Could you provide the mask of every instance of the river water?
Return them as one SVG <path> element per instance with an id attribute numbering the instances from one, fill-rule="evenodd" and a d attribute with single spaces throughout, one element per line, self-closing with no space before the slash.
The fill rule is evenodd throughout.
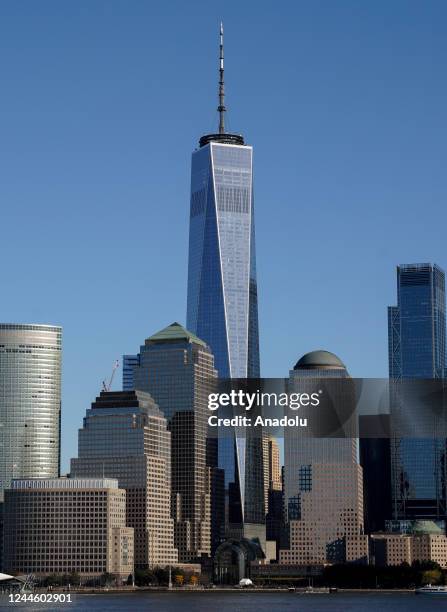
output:
<path id="1" fill-rule="evenodd" d="M 123 612 L 239 612 L 372 612 L 410 612 L 415 611 L 422 612 L 434 610 L 447 610 L 447 596 L 432 596 L 401 593 L 392 594 L 370 593 L 299 594 L 291 592 L 266 593 L 240 592 L 219 593 L 205 592 L 184 592 L 178 593 L 160 592 L 154 593 L 143 592 L 139 593 L 111 593 L 84 595 L 72 594 L 72 602 L 61 604 L 19 603 L 9 603 L 7 596 L 0 597 L 0 610 L 30 610 L 34 612 L 42 610 L 92 611 Z"/>

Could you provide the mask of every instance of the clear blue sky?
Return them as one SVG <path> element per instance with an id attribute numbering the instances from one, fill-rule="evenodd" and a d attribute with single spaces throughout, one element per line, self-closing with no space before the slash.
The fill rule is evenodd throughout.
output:
<path id="1" fill-rule="evenodd" d="M 216 104 L 218 23 L 222 17 L 225 27 L 228 120 L 255 148 L 255 192 L 262 370 L 264 376 L 285 376 L 300 354 L 319 347 L 338 353 L 354 376 L 385 376 L 387 372 L 386 305 L 395 302 L 395 265 L 402 262 L 433 261 L 447 268 L 445 241 L 447 181 L 446 3 L 433 1 L 228 1 L 159 2 L 79 0 L 75 2 L 3 0 L 0 4 L 0 208 L 1 321 L 55 323 L 64 327 L 62 468 L 77 451 L 77 428 L 117 357 L 137 350 L 144 338 L 173 321 L 185 322 L 187 262 L 190 155 L 199 137 L 217 126 Z"/>

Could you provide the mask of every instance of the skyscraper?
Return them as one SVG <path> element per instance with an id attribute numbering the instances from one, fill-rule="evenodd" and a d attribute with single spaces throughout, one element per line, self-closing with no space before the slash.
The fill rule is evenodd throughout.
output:
<path id="1" fill-rule="evenodd" d="M 124 392 L 102 392 L 87 412 L 82 428 L 79 432 L 78 458 L 71 459 L 71 476 L 75 478 L 114 478 L 118 480 L 119 487 L 126 490 L 126 525 L 134 528 L 135 542 L 135 566 L 141 569 L 178 562 L 178 556 L 174 544 L 174 530 L 171 515 L 171 504 L 170 433 L 167 429 L 166 420 L 151 396 L 141 391 Z"/>
<path id="2" fill-rule="evenodd" d="M 276 545 L 276 550 L 275 559 L 278 559 L 279 554 L 279 550 L 287 534 L 285 530 L 284 515 L 284 500 L 283 483 L 284 471 L 280 464 L 280 455 L 278 443 L 275 437 L 269 435 L 264 437 L 264 441 L 267 445 L 268 462 L 268 488 L 267 503 L 266 526 L 266 539 L 269 541 L 274 541 Z"/>
<path id="3" fill-rule="evenodd" d="M 360 461 L 363 472 L 365 529 L 366 533 L 371 533 L 383 531 L 392 514 L 391 491 L 391 451 L 389 435 L 390 419 L 390 414 L 379 414 L 377 415 L 359 415 L 359 430 L 377 432 L 377 435 L 388 435 L 388 437 L 368 437 L 359 439 Z"/>
<path id="4" fill-rule="evenodd" d="M 324 438 L 302 437 L 296 427 L 284 427 L 285 458 L 285 506 L 290 531 L 289 548 L 280 551 L 280 563 L 323 564 L 327 562 L 366 562 L 368 555 L 368 539 L 364 534 L 362 469 L 358 462 L 357 439 L 332 437 Z M 328 378 L 337 403 L 355 402 L 354 387 L 350 388 L 348 371 L 337 356 L 326 351 L 314 351 L 303 356 L 290 373 L 290 392 L 322 388 Z"/>
<path id="5" fill-rule="evenodd" d="M 270 435 L 267 436 L 268 452 L 268 473 L 269 489 L 276 490 L 281 490 L 282 488 L 281 476 L 280 457 L 278 443 L 275 437 Z"/>
<path id="6" fill-rule="evenodd" d="M 122 371 L 122 391 L 130 391 L 135 389 L 134 382 L 134 371 L 135 367 L 139 364 L 139 355 L 131 355 L 127 354 L 123 356 L 122 364 L 123 362 Z"/>
<path id="7" fill-rule="evenodd" d="M 219 496 L 216 491 L 217 465 L 216 440 L 207 440 L 208 426 L 208 395 L 215 390 L 217 379 L 213 355 L 206 344 L 179 324 L 174 323 L 148 338 L 140 349 L 139 365 L 134 368 L 136 388 L 151 394 L 167 420 L 172 442 L 171 449 L 173 513 L 175 532 L 175 544 L 178 549 L 180 562 L 188 562 L 204 554 L 211 554 L 213 535 L 214 547 L 219 541 L 219 521 L 223 523 L 223 508 L 219 509 Z M 221 507 L 223 500 L 220 494 Z"/>
<path id="8" fill-rule="evenodd" d="M 0 502 L 3 498 L 3 490 L 9 487 L 12 478 L 49 478 L 59 476 L 60 458 L 61 379 L 61 356 L 62 328 L 57 326 L 25 324 L 0 324 Z"/>
<path id="9" fill-rule="evenodd" d="M 442 379 L 445 375 L 446 360 L 445 277 L 443 270 L 436 265 L 424 263 L 397 266 L 397 306 L 388 307 L 389 376 L 396 381 L 413 378 Z M 396 436 L 391 441 L 393 511 L 395 519 L 444 519 L 446 514 L 446 443 L 444 439 L 403 439 Z M 401 410 L 410 421 L 413 415 L 405 413 L 409 408 L 401 404 L 396 396 L 392 401 L 392 411 Z"/>
<path id="10" fill-rule="evenodd" d="M 224 102 L 223 30 L 220 28 L 219 132 L 200 137 L 199 148 L 192 155 L 190 220 L 187 327 L 210 346 L 215 357 L 215 365 L 221 378 L 250 378 L 259 376 L 259 354 L 254 215 L 252 146 L 246 145 L 242 135 L 225 132 L 224 119 L 226 108 Z"/>
<path id="11" fill-rule="evenodd" d="M 215 366 L 220 378 L 259 378 L 259 351 L 253 184 L 253 147 L 245 144 L 243 135 L 225 132 L 223 30 L 221 25 L 220 36 L 219 85 L 219 132 L 200 137 L 199 148 L 192 154 L 187 319 L 187 327 L 210 346 L 215 358 Z M 234 441 L 222 439 L 219 444 L 219 464 L 225 471 L 227 491 L 231 491 L 229 512 L 230 520 L 241 524 L 261 524 L 265 518 L 265 504 L 256 494 L 264 488 L 263 453 L 258 441 L 248 442 L 235 436 Z"/>

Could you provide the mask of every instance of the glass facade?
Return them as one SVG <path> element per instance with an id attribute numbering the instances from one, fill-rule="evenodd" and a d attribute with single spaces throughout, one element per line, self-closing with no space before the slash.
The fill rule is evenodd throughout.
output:
<path id="1" fill-rule="evenodd" d="M 3 500 L 3 490 L 9 487 L 12 478 L 46 478 L 59 476 L 60 458 L 61 377 L 61 354 L 62 328 L 48 325 L 0 324 L 0 500 Z"/>
<path id="2" fill-rule="evenodd" d="M 259 346 L 254 217 L 252 147 L 241 144 L 229 144 L 211 139 L 192 155 L 191 181 L 187 327 L 210 346 L 215 358 L 215 366 L 220 378 L 259 378 Z M 265 510 L 259 502 L 259 487 L 263 490 L 263 477 L 262 450 L 257 447 L 258 441 L 248 442 L 235 434 L 234 442 L 227 438 L 219 441 L 219 466 L 224 469 L 229 500 L 229 522 L 259 523 L 265 521 Z"/>
<path id="3" fill-rule="evenodd" d="M 189 259 L 187 327 L 201 338 L 210 346 L 215 357 L 215 364 L 221 378 L 251 378 L 259 376 L 259 352 L 256 273 L 254 237 L 252 171 L 252 147 L 243 145 L 231 145 L 212 142 L 194 153 L 192 160 Z"/>
<path id="4" fill-rule="evenodd" d="M 123 355 L 122 362 L 123 363 L 122 370 L 122 391 L 130 391 L 135 389 L 134 380 L 134 369 L 139 363 L 139 355 Z"/>
<path id="5" fill-rule="evenodd" d="M 445 370 L 445 274 L 438 266 L 430 264 L 410 264 L 397 266 L 397 289 L 398 305 L 389 307 L 388 314 L 389 376 L 397 381 L 403 378 L 444 378 Z M 393 512 L 395 519 L 430 518 L 441 518 L 445 517 L 446 455 L 446 442 L 442 439 L 399 439 L 393 438 L 391 444 Z M 392 401 L 392 410 L 407 410 L 395 396 Z"/>

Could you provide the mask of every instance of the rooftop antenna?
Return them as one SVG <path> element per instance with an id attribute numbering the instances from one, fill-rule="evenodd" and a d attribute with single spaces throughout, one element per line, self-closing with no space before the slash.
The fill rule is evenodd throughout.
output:
<path id="1" fill-rule="evenodd" d="M 203 135 L 199 141 L 199 146 L 203 147 L 213 142 L 235 145 L 244 145 L 244 139 L 242 135 L 229 133 L 225 130 L 225 114 L 227 110 L 225 103 L 224 70 L 224 61 L 223 22 L 220 23 L 219 68 L 218 105 L 217 110 L 219 114 L 219 124 L 217 133 L 207 134 Z"/>
<path id="2" fill-rule="evenodd" d="M 219 104 L 218 108 L 219 116 L 219 134 L 224 134 L 225 132 L 224 113 L 226 112 L 225 101 L 224 78 L 224 55 L 223 32 L 223 24 L 221 21 L 220 26 L 220 58 L 219 71 Z"/>

